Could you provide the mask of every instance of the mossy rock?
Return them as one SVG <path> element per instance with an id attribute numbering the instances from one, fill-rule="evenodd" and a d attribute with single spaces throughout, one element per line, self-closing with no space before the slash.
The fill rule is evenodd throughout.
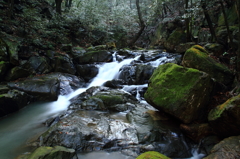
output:
<path id="1" fill-rule="evenodd" d="M 149 81 L 149 85 L 147 90 L 144 96 L 147 102 L 152 105 L 156 108 L 165 112 L 172 115 L 181 120 L 185 123 L 189 123 L 195 120 L 199 120 L 206 117 L 205 111 L 206 107 L 206 104 L 209 100 L 209 98 L 213 88 L 213 83 L 209 75 L 201 71 L 194 69 L 190 68 L 186 68 L 172 63 L 166 63 L 168 64 L 161 65 L 155 70 L 152 76 Z"/>
<path id="2" fill-rule="evenodd" d="M 233 137 L 226 138 L 217 144 L 212 148 L 211 153 L 207 156 L 202 159 L 236 159 L 240 157 L 240 146 L 239 142 L 240 140 L 240 136 L 231 136 Z"/>
<path id="3" fill-rule="evenodd" d="M 187 42 L 186 41 L 186 33 L 185 35 L 184 30 L 177 28 L 179 29 L 174 30 L 170 35 L 169 37 L 164 44 L 164 48 L 165 47 L 167 51 L 171 52 L 175 52 L 176 51 L 176 47 L 181 43 Z"/>
<path id="4" fill-rule="evenodd" d="M 12 41 L 10 40 L 5 40 L 5 41 L 7 45 L 9 58 L 9 62 L 14 65 L 19 65 L 18 51 L 18 47 L 20 42 L 19 42 L 16 40 Z"/>
<path id="5" fill-rule="evenodd" d="M 70 149 L 60 146 L 56 146 L 54 147 L 40 147 L 34 151 L 31 155 L 29 155 L 28 159 L 44 159 L 42 158 L 47 159 L 70 159 L 75 155 L 75 151 L 74 149 Z"/>
<path id="6" fill-rule="evenodd" d="M 223 137 L 226 137 L 240 134 L 240 115 L 239 117 L 240 111 L 240 95 L 233 97 L 228 100 L 224 103 L 218 106 L 210 111 L 208 117 L 209 122 L 211 126 L 217 134 Z"/>
<path id="7" fill-rule="evenodd" d="M 170 159 L 170 158 L 158 152 L 154 151 L 150 151 L 146 152 L 138 156 L 136 159 Z"/>
<path id="8" fill-rule="evenodd" d="M 208 52 L 202 47 L 198 45 L 194 45 L 194 46 L 187 50 L 186 53 L 185 53 L 182 61 L 182 65 L 186 67 L 197 69 L 204 72 L 208 73 L 211 77 L 215 78 L 218 82 L 224 84 L 224 85 L 228 85 L 232 84 L 234 77 L 232 72 L 224 65 L 218 62 L 209 56 Z"/>

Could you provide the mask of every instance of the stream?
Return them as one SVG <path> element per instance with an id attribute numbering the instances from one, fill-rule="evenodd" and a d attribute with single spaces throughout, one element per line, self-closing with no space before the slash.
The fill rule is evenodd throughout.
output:
<path id="1" fill-rule="evenodd" d="M 55 116 L 60 113 L 65 112 L 70 104 L 70 100 L 92 86 L 101 86 L 107 81 L 117 78 L 119 74 L 119 70 L 125 65 L 128 65 L 135 60 L 138 60 L 140 56 L 136 56 L 135 58 L 125 59 L 119 62 L 114 58 L 113 62 L 105 63 L 101 65 L 98 65 L 99 69 L 99 73 L 86 88 L 80 88 L 76 90 L 70 94 L 63 96 L 59 96 L 58 100 L 54 102 L 43 102 L 33 103 L 29 105 L 17 112 L 0 119 L 0 159 L 11 159 L 16 158 L 20 154 L 31 151 L 26 145 L 26 143 L 30 142 L 38 137 L 40 134 L 48 129 L 43 123 L 48 119 Z M 77 158 L 86 159 L 92 159 L 97 157 L 99 159 L 108 159 L 112 158 L 117 159 L 134 159 L 134 157 L 126 156 L 119 152 L 115 152 L 95 151 L 97 152 L 83 153 L 79 153 Z M 144 103 L 145 102 L 139 93 L 140 90 L 147 87 L 147 83 L 142 85 L 124 85 L 123 90 L 127 92 L 131 92 L 132 90 L 136 89 L 136 98 L 140 101 Z M 147 65 L 151 65 L 155 67 L 163 63 L 174 60 L 174 56 L 170 58 L 162 57 L 156 60 L 146 63 Z M 196 153 L 193 149 L 191 159 L 201 159 L 204 155 Z M 122 118 L 121 115 L 117 118 Z M 113 55 L 115 58 L 116 56 L 114 53 Z M 114 115 L 118 116 L 117 114 Z"/>

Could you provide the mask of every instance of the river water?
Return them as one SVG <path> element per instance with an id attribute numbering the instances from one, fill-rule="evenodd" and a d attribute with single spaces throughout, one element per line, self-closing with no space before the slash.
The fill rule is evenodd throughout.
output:
<path id="1" fill-rule="evenodd" d="M 15 113 L 9 115 L 1 119 L 0 120 L 0 159 L 13 159 L 20 154 L 25 152 L 30 151 L 26 144 L 46 130 L 47 128 L 43 123 L 48 119 L 55 116 L 60 113 L 65 111 L 70 104 L 70 99 L 85 91 L 88 88 L 92 86 L 101 86 L 105 82 L 109 80 L 114 79 L 118 73 L 120 68 L 124 65 L 130 64 L 133 60 L 137 60 L 140 56 L 130 59 L 123 60 L 122 62 L 113 61 L 113 62 L 102 64 L 104 65 L 99 66 L 99 73 L 92 81 L 87 88 L 81 88 L 68 95 L 64 96 L 59 96 L 58 100 L 54 102 L 47 102 L 37 103 L 31 104 L 19 111 Z M 100 151 L 100 152 L 85 153 L 78 154 L 78 157 L 82 159 L 90 159 L 94 158 L 103 159 L 134 159 L 131 157 L 125 156 L 121 153 L 117 152 L 108 153 Z M 166 60 L 166 57 L 163 57 L 151 63 L 152 65 L 157 66 L 164 60 Z M 125 86 L 123 90 L 128 91 L 138 86 Z M 196 153 L 193 157 L 195 159 L 199 159 L 203 157 Z M 146 84 L 138 87 L 147 87 L 147 84 Z M 137 98 L 141 100 L 138 93 Z"/>

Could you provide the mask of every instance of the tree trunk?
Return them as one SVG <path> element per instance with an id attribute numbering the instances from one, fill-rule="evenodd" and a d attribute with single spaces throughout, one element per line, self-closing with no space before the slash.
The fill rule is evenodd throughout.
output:
<path id="1" fill-rule="evenodd" d="M 220 0 L 219 1 L 221 5 L 222 11 L 224 18 L 225 24 L 227 29 L 228 35 L 230 42 L 230 46 L 233 46 L 233 39 L 232 35 L 230 31 L 228 22 L 227 17 L 223 3 L 223 2 L 224 1 Z"/>
<path id="2" fill-rule="evenodd" d="M 139 31 L 133 39 L 129 44 L 129 45 L 127 46 L 132 47 L 139 38 L 144 30 L 145 28 L 145 24 L 143 20 L 141 10 L 139 4 L 139 0 L 136 0 L 136 4 L 138 15 L 139 20 L 140 24 L 140 30 Z"/>
<path id="3" fill-rule="evenodd" d="M 239 26 L 238 39 L 238 44 L 237 57 L 236 66 L 237 64 L 236 68 L 237 76 L 237 81 L 240 82 L 240 1 L 238 0 L 236 1 L 237 5 L 238 19 Z"/>
<path id="4" fill-rule="evenodd" d="M 61 6 L 62 0 L 55 0 L 56 6 L 56 12 L 61 15 Z"/>
<path id="5" fill-rule="evenodd" d="M 189 0 L 185 0 L 185 15 L 187 16 L 185 20 L 186 32 L 186 40 L 188 43 L 191 39 L 190 31 L 189 24 L 189 17 L 187 9 L 188 9 L 188 4 Z"/>
<path id="6" fill-rule="evenodd" d="M 12 19 L 14 6 L 14 0 L 8 0 L 8 10 L 9 8 L 8 13 L 9 19 Z"/>
<path id="7" fill-rule="evenodd" d="M 211 19 L 209 15 L 206 6 L 207 8 L 205 0 L 201 0 L 201 3 L 203 11 L 209 27 L 212 38 L 211 42 L 212 41 L 217 41 L 217 38 L 213 27 Z"/>

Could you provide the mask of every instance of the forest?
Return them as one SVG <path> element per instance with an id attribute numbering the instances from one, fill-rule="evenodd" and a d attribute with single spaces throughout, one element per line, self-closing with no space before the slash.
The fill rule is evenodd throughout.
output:
<path id="1" fill-rule="evenodd" d="M 152 159 L 180 159 L 220 159 L 240 158 L 240 104 L 240 0 L 234 0 L 118 0 L 0 0 L 0 141 L 0 159 L 7 159 L 81 159 L 97 158 Z"/>

